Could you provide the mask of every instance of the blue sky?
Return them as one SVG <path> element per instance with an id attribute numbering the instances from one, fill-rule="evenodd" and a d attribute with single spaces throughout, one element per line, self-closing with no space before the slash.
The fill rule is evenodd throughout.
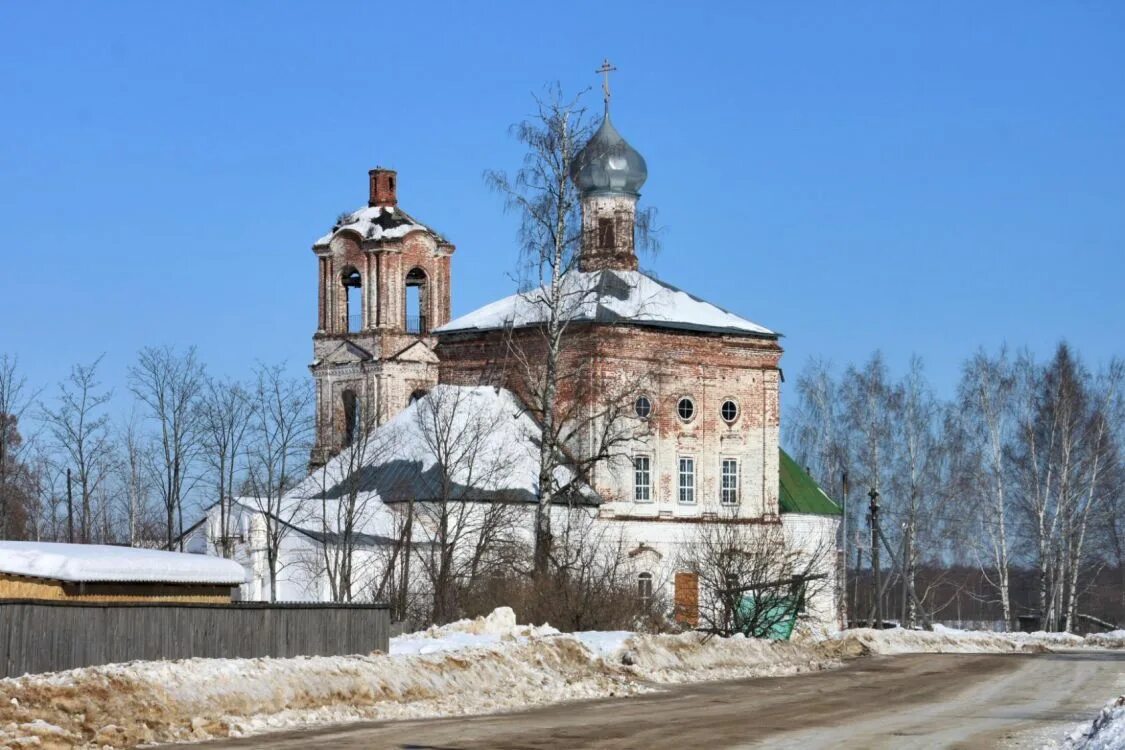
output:
<path id="1" fill-rule="evenodd" d="M 481 179 L 486 168 L 513 169 L 521 156 L 507 129 L 531 111 L 531 94 L 555 79 L 572 91 L 590 85 L 589 104 L 599 107 L 595 69 L 606 55 L 620 68 L 614 80 L 614 124 L 646 156 L 651 173 L 641 201 L 658 208 L 664 251 L 641 262 L 663 279 L 786 334 L 784 364 L 791 377 L 814 354 L 843 364 L 881 347 L 897 369 L 918 352 L 941 390 L 951 391 L 961 360 L 977 346 L 1027 345 L 1044 354 L 1064 336 L 1094 363 L 1120 353 L 1125 311 L 1125 5 L 1118 3 L 710 3 L 704 12 L 683 3 L 572 3 L 558 19 L 556 9 L 532 3 L 36 3 L 0 5 L 0 352 L 16 353 L 31 382 L 53 385 L 73 363 L 105 354 L 104 379 L 123 393 L 125 368 L 143 344 L 196 344 L 213 373 L 244 377 L 256 361 L 286 361 L 300 375 L 311 356 L 316 268 L 310 246 L 342 212 L 365 204 L 367 170 L 378 163 L 399 169 L 400 203 L 454 241 L 454 314 L 511 292 L 515 224 Z"/>

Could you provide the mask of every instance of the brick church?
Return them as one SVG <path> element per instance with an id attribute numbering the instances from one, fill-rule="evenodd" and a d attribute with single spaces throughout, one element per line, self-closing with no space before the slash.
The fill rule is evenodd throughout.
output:
<path id="1" fill-rule="evenodd" d="M 636 384 L 628 402 L 637 431 L 624 460 L 599 464 L 588 481 L 599 497 L 598 518 L 621 527 L 635 543 L 639 562 L 670 582 L 675 576 L 675 549 L 688 525 L 719 515 L 749 523 L 785 525 L 793 534 L 834 545 L 840 510 L 779 448 L 781 370 L 780 334 L 639 271 L 634 239 L 637 201 L 648 175 L 645 160 L 617 131 L 610 119 L 607 100 L 606 117 L 572 164 L 571 175 L 581 203 L 582 240 L 575 267 L 567 272 L 565 282 L 585 291 L 582 304 L 571 312 L 567 333 L 576 343 L 565 356 L 582 358 L 591 371 L 614 374 L 620 382 Z M 312 245 L 317 259 L 318 319 L 311 370 L 316 386 L 316 443 L 309 462 L 315 470 L 354 441 L 357 431 L 390 423 L 439 384 L 520 389 L 497 364 L 506 346 L 533 346 L 543 313 L 521 292 L 452 318 L 453 243 L 399 207 L 397 172 L 379 166 L 369 172 L 367 206 L 341 216 L 330 232 Z M 835 596 L 826 596 L 817 606 L 824 621 L 836 619 Z"/>

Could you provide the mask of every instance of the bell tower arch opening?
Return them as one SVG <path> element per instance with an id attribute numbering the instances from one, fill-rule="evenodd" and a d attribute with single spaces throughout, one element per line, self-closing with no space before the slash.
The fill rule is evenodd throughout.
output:
<path id="1" fill-rule="evenodd" d="M 429 331 L 426 312 L 428 305 L 428 279 L 424 270 L 418 267 L 414 267 L 406 274 L 405 283 L 405 326 L 407 334 L 418 335 L 423 335 Z"/>
<path id="2" fill-rule="evenodd" d="M 363 304 L 363 278 L 359 271 L 352 266 L 348 266 L 341 272 L 341 281 L 344 293 L 345 313 L 345 331 L 349 333 L 361 331 L 364 327 Z"/>

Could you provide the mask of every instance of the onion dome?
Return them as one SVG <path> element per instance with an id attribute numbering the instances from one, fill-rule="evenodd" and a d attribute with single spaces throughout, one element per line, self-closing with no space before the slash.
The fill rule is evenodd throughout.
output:
<path id="1" fill-rule="evenodd" d="M 607 111 L 602 123 L 586 145 L 572 163 L 571 176 L 582 197 L 597 194 L 618 194 L 636 196 L 647 178 L 647 166 L 641 154 L 628 144 L 613 126 Z"/>

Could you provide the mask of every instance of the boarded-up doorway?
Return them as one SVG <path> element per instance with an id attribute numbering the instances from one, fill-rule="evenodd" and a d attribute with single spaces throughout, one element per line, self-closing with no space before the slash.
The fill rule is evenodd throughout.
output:
<path id="1" fill-rule="evenodd" d="M 675 593 L 674 591 L 675 604 L 674 617 L 677 622 L 694 627 L 698 626 L 699 618 L 698 601 L 699 597 L 698 584 L 698 575 L 694 573 L 676 572 L 674 582 Z"/>

